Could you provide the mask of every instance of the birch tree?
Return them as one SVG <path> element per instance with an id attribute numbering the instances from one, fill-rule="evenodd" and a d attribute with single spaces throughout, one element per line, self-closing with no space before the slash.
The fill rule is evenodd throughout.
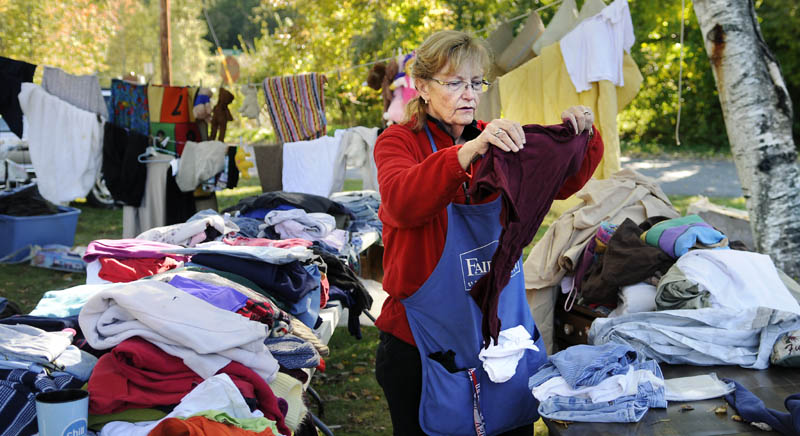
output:
<path id="1" fill-rule="evenodd" d="M 731 149 L 746 202 L 757 251 L 771 256 L 776 265 L 795 278 L 800 277 L 800 193 L 797 188 L 800 181 L 800 168 L 792 135 L 792 104 L 778 64 L 763 39 L 752 1 L 732 0 L 695 0 L 693 4 L 704 39 L 705 48 L 710 60 L 720 100 Z"/>

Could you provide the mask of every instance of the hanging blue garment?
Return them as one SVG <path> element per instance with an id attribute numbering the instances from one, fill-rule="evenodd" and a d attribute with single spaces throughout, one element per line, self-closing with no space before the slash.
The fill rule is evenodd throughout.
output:
<path id="1" fill-rule="evenodd" d="M 429 435 L 453 435 L 498 434 L 536 421 L 538 403 L 527 386 L 528 379 L 547 359 L 543 341 L 531 315 L 525 293 L 521 258 L 511 272 L 510 281 L 500 295 L 498 313 L 504 327 L 510 328 L 522 325 L 531 335 L 539 351 L 527 350 L 519 361 L 514 376 L 504 383 L 495 383 L 490 380 L 478 357 L 483 341 L 481 327 L 482 313 L 469 293 L 473 284 L 489 270 L 492 256 L 497 247 L 502 228 L 499 220 L 502 204 L 500 198 L 489 203 L 474 205 L 450 204 L 447 208 L 448 223 L 445 246 L 438 264 L 426 282 L 411 296 L 402 301 L 422 362 L 422 391 L 419 416 L 421 428 Z M 435 353 L 448 354 L 449 349 L 455 353 L 455 366 L 459 371 L 451 372 L 438 361 L 428 357 Z M 436 148 L 429 130 L 427 135 L 435 153 Z"/>

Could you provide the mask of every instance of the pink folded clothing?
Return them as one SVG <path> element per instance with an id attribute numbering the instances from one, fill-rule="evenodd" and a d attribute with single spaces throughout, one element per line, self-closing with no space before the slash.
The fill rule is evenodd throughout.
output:
<path id="1" fill-rule="evenodd" d="M 189 259 L 189 256 L 163 253 L 163 250 L 170 250 L 183 248 L 175 245 L 152 241 L 136 239 L 101 239 L 90 242 L 84 255 L 83 260 L 88 263 L 98 259 L 100 257 L 108 257 L 120 259 L 139 258 L 159 258 L 168 257 L 180 261 L 185 261 Z"/>
<path id="2" fill-rule="evenodd" d="M 264 238 L 250 238 L 239 236 L 235 238 L 227 238 L 223 239 L 224 243 L 234 246 L 266 246 L 280 248 L 290 248 L 296 246 L 302 246 L 307 248 L 311 246 L 312 242 L 308 240 L 297 238 L 275 240 Z"/>

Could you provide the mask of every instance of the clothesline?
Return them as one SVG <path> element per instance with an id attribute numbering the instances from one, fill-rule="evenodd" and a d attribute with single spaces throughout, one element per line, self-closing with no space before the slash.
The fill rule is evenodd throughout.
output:
<path id="1" fill-rule="evenodd" d="M 543 6 L 525 13 L 496 24 L 482 28 L 474 33 L 481 33 L 490 29 L 494 29 L 502 25 L 516 21 L 526 17 L 532 13 L 541 11 L 562 3 L 564 0 L 557 0 L 552 3 Z M 368 66 L 393 59 L 396 56 L 391 56 L 389 57 L 347 67 L 336 68 L 325 73 L 326 74 L 334 74 L 361 67 Z"/>
<path id="2" fill-rule="evenodd" d="M 519 20 L 528 16 L 532 13 L 541 11 L 557 5 L 562 3 L 564 0 L 557 0 L 552 3 L 543 6 L 512 18 L 498 24 L 492 26 L 488 26 L 475 32 L 476 33 L 481 33 L 490 29 L 494 29 L 504 24 L 510 23 Z"/>

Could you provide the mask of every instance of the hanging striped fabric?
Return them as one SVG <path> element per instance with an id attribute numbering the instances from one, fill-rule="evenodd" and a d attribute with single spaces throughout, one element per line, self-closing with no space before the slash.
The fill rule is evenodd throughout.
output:
<path id="1" fill-rule="evenodd" d="M 311 73 L 309 74 L 266 78 L 263 83 L 266 104 L 273 126 L 279 141 L 283 143 L 314 139 L 325 135 L 327 121 L 325 115 L 324 90 L 323 85 L 328 81 L 324 74 Z"/>

